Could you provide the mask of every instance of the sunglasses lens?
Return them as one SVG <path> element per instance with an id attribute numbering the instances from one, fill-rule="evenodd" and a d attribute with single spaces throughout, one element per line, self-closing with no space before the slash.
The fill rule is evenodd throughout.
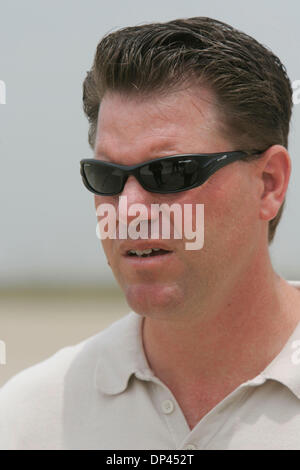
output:
<path id="1" fill-rule="evenodd" d="M 212 172 L 211 160 L 203 159 L 199 156 L 182 155 L 174 157 L 165 157 L 137 167 L 134 173 L 139 182 L 146 190 L 159 193 L 171 193 L 186 190 L 204 183 Z M 82 163 L 82 174 L 84 182 L 88 189 L 97 194 L 104 195 L 116 195 L 122 192 L 126 180 L 129 172 L 110 164 L 106 162 L 96 161 L 90 159 Z"/>
<path id="2" fill-rule="evenodd" d="M 154 162 L 142 167 L 139 172 L 140 177 L 144 185 L 148 190 L 175 191 L 190 187 L 197 181 L 199 165 L 198 165 L 196 160 L 188 158 L 190 159 L 173 159 Z"/>
<path id="3" fill-rule="evenodd" d="M 122 171 L 117 168 L 113 168 L 106 165 L 101 166 L 103 165 L 87 163 L 84 166 L 84 170 L 85 176 L 89 186 L 97 193 L 106 194 L 116 194 L 122 191 L 124 177 Z"/>

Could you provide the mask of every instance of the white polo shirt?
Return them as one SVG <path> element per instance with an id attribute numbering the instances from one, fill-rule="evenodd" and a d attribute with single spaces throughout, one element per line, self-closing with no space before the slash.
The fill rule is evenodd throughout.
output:
<path id="1" fill-rule="evenodd" d="M 63 348 L 46 360 L 22 371 L 9 380 L 0 390 L 0 449 L 73 449 L 130 450 L 232 449 L 300 449 L 300 323 L 276 358 L 256 377 L 240 385 L 201 419 L 191 431 L 173 394 L 150 370 L 143 349 L 141 332 L 142 317 L 133 311 L 104 330 L 76 345 Z"/>

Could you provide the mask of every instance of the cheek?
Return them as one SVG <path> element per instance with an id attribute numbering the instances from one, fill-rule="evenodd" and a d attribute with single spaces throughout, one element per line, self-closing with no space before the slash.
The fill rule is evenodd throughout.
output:
<path id="1" fill-rule="evenodd" d="M 248 245 L 257 241 L 259 226 L 259 199 L 257 195 L 256 183 L 250 172 L 246 172 L 246 168 L 240 168 L 237 164 L 234 170 L 230 165 L 221 172 L 215 174 L 199 190 L 199 195 L 194 197 L 204 204 L 204 248 L 212 252 L 217 256 L 230 258 L 230 254 L 246 251 Z"/>
<path id="2" fill-rule="evenodd" d="M 207 208 L 205 220 L 205 225 L 207 236 L 211 238 L 206 242 L 210 243 L 210 239 L 214 243 L 215 250 L 219 251 L 219 246 L 223 251 L 223 255 L 227 253 L 231 255 L 247 251 L 250 246 L 254 244 L 257 239 L 259 227 L 259 220 L 257 215 L 259 210 L 257 198 L 248 181 L 237 178 L 230 184 L 221 185 L 215 190 L 214 195 L 210 200 L 210 204 L 207 204 Z"/>
<path id="3" fill-rule="evenodd" d="M 114 215 L 117 211 L 116 207 L 116 203 L 113 197 L 107 197 L 99 196 L 95 195 L 94 200 L 95 208 L 96 212 L 97 228 L 97 235 L 101 242 L 104 251 L 107 257 L 112 257 L 114 244 L 113 246 L 114 239 L 109 237 L 105 238 L 101 238 L 101 232 L 100 225 L 105 232 L 115 231 L 116 225 L 116 218 Z M 108 213 L 105 208 L 106 204 L 110 207 Z"/>
<path id="4" fill-rule="evenodd" d="M 106 240 L 101 240 L 102 247 L 105 253 L 105 254 L 108 259 L 108 261 L 112 254 L 112 249 L 111 240 L 109 239 L 104 239 Z"/>

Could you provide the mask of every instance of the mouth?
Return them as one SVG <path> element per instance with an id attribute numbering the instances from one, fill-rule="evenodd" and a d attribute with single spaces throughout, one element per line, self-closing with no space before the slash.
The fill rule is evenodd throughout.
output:
<path id="1" fill-rule="evenodd" d="M 126 254 L 126 256 L 130 257 L 141 258 L 148 258 L 153 257 L 162 256 L 166 255 L 172 251 L 158 248 L 152 248 L 154 249 L 148 248 L 150 249 L 142 250 L 128 250 Z"/>

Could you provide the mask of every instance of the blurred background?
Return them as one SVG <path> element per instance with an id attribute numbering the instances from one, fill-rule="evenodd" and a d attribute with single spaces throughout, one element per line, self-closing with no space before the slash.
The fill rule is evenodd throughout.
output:
<path id="1" fill-rule="evenodd" d="M 300 42 L 300 4 L 295 0 L 284 2 L 280 0 L 254 0 L 250 3 L 237 1 L 165 0 L 140 1 L 136 0 L 112 0 L 108 2 L 100 0 L 0 0 L 0 79 L 6 84 L 6 104 L 0 104 L 0 156 L 1 160 L 0 183 L 1 224 L 0 265 L 0 339 L 6 343 L 6 364 L 0 364 L 0 386 L 17 372 L 48 357 L 62 347 L 77 343 L 101 330 L 130 310 L 110 271 L 99 241 L 96 237 L 96 217 L 93 204 L 93 196 L 83 187 L 79 172 L 79 159 L 93 157 L 87 141 L 88 124 L 82 110 L 82 83 L 91 65 L 97 44 L 103 35 L 121 27 L 193 16 L 209 16 L 228 23 L 254 37 L 278 55 L 286 67 L 291 81 L 300 80 L 299 50 Z M 300 164 L 300 105 L 294 105 L 289 144 L 293 167 L 285 210 L 270 251 L 275 269 L 285 279 L 300 280 L 299 253 L 300 224 L 298 215 Z"/>

